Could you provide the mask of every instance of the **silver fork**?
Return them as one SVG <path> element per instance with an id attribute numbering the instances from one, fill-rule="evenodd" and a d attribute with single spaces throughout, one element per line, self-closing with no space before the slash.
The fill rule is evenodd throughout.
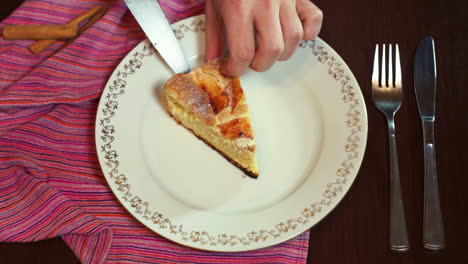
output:
<path id="1" fill-rule="evenodd" d="M 381 83 L 379 85 L 379 66 L 378 61 L 379 45 L 376 45 L 374 60 L 372 79 L 372 97 L 377 108 L 386 116 L 388 127 L 390 154 L 391 189 L 390 206 L 390 242 L 392 250 L 403 252 L 409 250 L 409 245 L 406 224 L 403 202 L 401 192 L 397 152 L 394 116 L 401 106 L 402 96 L 402 85 L 400 59 L 399 53 L 398 44 L 395 45 L 395 71 L 393 74 L 392 55 L 392 46 L 389 44 L 388 54 L 389 53 L 388 77 L 386 80 L 386 75 L 385 44 L 383 43 L 380 75 Z M 393 75 L 395 75 L 395 82 L 393 82 Z"/>

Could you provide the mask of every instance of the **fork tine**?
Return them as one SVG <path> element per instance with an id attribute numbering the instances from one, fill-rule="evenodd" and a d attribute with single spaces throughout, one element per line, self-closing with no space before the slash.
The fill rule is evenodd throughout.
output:
<path id="1" fill-rule="evenodd" d="M 388 86 L 390 87 L 394 87 L 393 77 L 393 73 L 392 56 L 392 46 L 393 45 L 389 44 L 388 53 L 388 61 L 389 63 L 388 68 L 389 66 L 388 75 Z"/>
<path id="2" fill-rule="evenodd" d="M 386 47 L 384 43 L 382 46 L 382 52 L 381 69 L 381 85 L 382 87 L 386 87 L 387 86 L 386 77 L 386 64 L 385 55 Z"/>
<path id="3" fill-rule="evenodd" d="M 397 43 L 395 46 L 395 86 L 399 88 L 400 87 L 401 87 L 402 80 L 401 75 L 401 67 L 400 60 L 399 47 Z"/>
<path id="4" fill-rule="evenodd" d="M 372 83 L 375 84 L 379 85 L 379 79 L 378 75 L 379 69 L 378 61 L 378 57 L 379 47 L 377 43 L 376 45 L 374 57 L 373 71 L 372 76 Z"/>

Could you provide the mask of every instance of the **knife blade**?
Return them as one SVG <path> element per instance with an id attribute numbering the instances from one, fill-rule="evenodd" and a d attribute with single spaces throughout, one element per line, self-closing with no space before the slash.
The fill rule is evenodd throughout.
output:
<path id="1" fill-rule="evenodd" d="M 415 89 L 417 102 L 420 114 L 424 118 L 435 119 L 435 106 L 436 84 L 436 65 L 434 49 L 434 42 L 431 36 L 422 40 L 419 45 L 416 53 L 414 71 L 414 87 Z"/>
<path id="2" fill-rule="evenodd" d="M 179 42 L 175 36 L 171 27 L 160 6 L 156 0 L 124 0 L 127 6 L 152 44 L 171 69 L 176 73 L 186 73 L 190 71 L 190 67 Z"/>
<path id="3" fill-rule="evenodd" d="M 436 164 L 434 132 L 435 112 L 436 88 L 436 63 L 435 56 L 434 41 L 432 37 L 426 37 L 420 43 L 416 52 L 414 67 L 414 87 L 420 116 L 422 121 L 425 163 L 424 190 L 423 236 L 423 247 L 430 250 L 442 250 L 445 246 L 443 224 L 439 198 Z"/>

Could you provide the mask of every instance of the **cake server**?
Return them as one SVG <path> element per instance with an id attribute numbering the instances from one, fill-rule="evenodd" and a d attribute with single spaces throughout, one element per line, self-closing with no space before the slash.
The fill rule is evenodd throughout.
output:
<path id="1" fill-rule="evenodd" d="M 178 40 L 177 40 L 171 27 L 160 6 L 156 0 L 125 0 L 125 2 L 131 12 L 152 44 L 164 60 L 175 73 L 186 73 L 190 71 L 190 67 Z"/>

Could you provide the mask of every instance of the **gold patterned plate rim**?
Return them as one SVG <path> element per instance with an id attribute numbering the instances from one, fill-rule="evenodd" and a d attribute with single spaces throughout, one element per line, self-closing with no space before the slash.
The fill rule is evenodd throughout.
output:
<path id="1" fill-rule="evenodd" d="M 128 211 L 141 222 L 152 230 L 173 241 L 190 247 L 207 250 L 229 252 L 246 251 L 265 247 L 280 243 L 302 233 L 310 228 L 332 211 L 349 189 L 357 174 L 363 158 L 367 136 L 367 116 L 365 103 L 358 84 L 352 73 L 344 62 L 334 50 L 322 40 L 318 39 L 313 41 L 302 41 L 300 49 L 311 49 L 311 55 L 321 64 L 328 69 L 328 77 L 337 82 L 342 101 L 347 107 L 344 120 L 348 130 L 343 150 L 344 154 L 334 176 L 323 191 L 321 200 L 309 202 L 307 207 L 302 208 L 295 216 L 279 222 L 272 227 L 249 231 L 244 234 L 233 234 L 223 233 L 213 234 L 207 231 L 195 230 L 187 230 L 182 224 L 173 222 L 170 218 L 157 211 L 149 201 L 143 199 L 138 193 L 133 193 L 131 177 L 120 171 L 120 167 L 122 162 L 119 158 L 119 152 L 114 145 L 118 139 L 114 121 L 119 112 L 119 99 L 124 96 L 128 77 L 140 71 L 144 64 L 145 59 L 154 56 L 156 52 L 147 41 L 143 41 L 132 50 L 122 61 L 110 78 L 102 94 L 96 118 L 96 146 L 101 168 L 108 183 L 117 198 Z M 197 16 L 174 23 L 173 28 L 177 38 L 181 40 L 190 34 L 201 34 L 205 31 L 204 16 Z"/>

